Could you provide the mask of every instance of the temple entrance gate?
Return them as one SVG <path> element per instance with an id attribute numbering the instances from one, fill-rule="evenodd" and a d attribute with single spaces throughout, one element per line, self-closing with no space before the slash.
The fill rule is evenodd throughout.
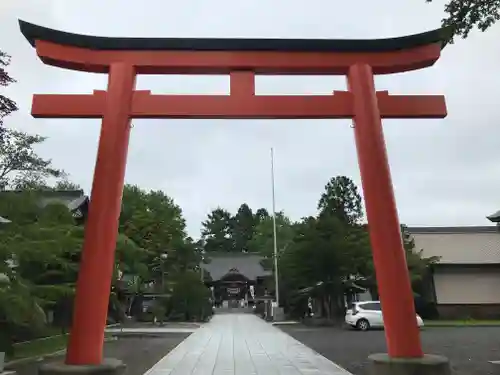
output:
<path id="1" fill-rule="evenodd" d="M 397 38 L 372 40 L 233 39 L 111 38 L 103 38 L 65 33 L 20 21 L 21 30 L 44 63 L 62 68 L 108 74 L 108 91 L 96 91 L 92 94 L 72 95 L 38 94 L 33 97 L 32 115 L 41 118 L 103 118 L 76 295 L 74 317 L 66 359 L 68 365 L 96 365 L 101 364 L 104 334 L 130 131 L 131 118 L 140 118 L 311 119 L 353 119 L 355 139 L 377 279 L 386 327 L 385 331 L 389 356 L 393 358 L 419 358 L 423 356 L 401 235 L 382 127 L 381 118 L 442 118 L 447 115 L 444 96 L 391 95 L 385 91 L 375 91 L 374 75 L 411 71 L 434 65 L 451 34 L 451 29 L 440 29 L 420 34 Z M 230 78 L 230 95 L 153 95 L 148 91 L 135 91 L 135 79 L 137 74 L 228 74 Z M 255 95 L 255 77 L 260 74 L 347 75 L 348 91 L 336 91 L 326 96 L 305 96 Z"/>

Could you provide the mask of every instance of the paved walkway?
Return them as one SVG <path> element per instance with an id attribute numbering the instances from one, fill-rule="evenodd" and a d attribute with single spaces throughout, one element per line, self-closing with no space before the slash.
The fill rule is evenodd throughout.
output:
<path id="1" fill-rule="evenodd" d="M 312 350 L 272 325 L 252 314 L 224 314 L 214 316 L 210 322 L 201 327 L 149 370 L 145 375 L 319 375 L 351 375 L 347 371 Z"/>

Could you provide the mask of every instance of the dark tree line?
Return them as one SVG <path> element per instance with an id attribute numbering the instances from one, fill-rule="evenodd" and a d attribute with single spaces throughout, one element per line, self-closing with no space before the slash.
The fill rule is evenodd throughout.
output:
<path id="1" fill-rule="evenodd" d="M 302 303 L 297 293 L 303 288 L 315 287 L 314 295 L 320 300 L 324 315 L 329 317 L 342 316 L 346 293 L 354 283 L 369 290 L 374 298 L 377 298 L 377 288 L 367 224 L 363 220 L 364 215 L 362 200 L 356 185 L 351 179 L 345 176 L 336 176 L 329 180 L 318 200 L 316 215 L 293 221 L 282 212 L 276 214 L 280 290 L 280 295 L 289 312 Z M 203 225 L 202 239 L 204 247 L 209 257 L 211 252 L 246 252 L 259 253 L 264 257 L 263 265 L 273 271 L 274 248 L 273 237 L 273 219 L 264 209 L 258 209 L 254 215 L 248 204 L 242 204 L 234 215 L 220 207 L 211 212 Z M 415 294 L 425 297 L 425 289 L 422 282 L 429 270 L 429 266 L 438 259 L 422 257 L 422 249 L 416 249 L 412 236 L 403 224 L 401 231 L 410 276 Z M 268 289 L 272 292 L 275 284 L 269 281 Z"/>
<path id="2" fill-rule="evenodd" d="M 208 214 L 207 220 L 202 223 L 202 236 L 201 241 L 206 252 L 247 252 L 252 251 L 251 246 L 251 242 L 256 232 L 258 225 L 270 217 L 269 213 L 265 208 L 261 208 L 253 212 L 251 208 L 244 202 L 233 215 L 225 209 L 218 207 Z"/>

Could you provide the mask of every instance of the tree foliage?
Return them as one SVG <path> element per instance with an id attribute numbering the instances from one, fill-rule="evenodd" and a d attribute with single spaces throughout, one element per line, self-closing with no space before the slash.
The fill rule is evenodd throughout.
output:
<path id="1" fill-rule="evenodd" d="M 16 190 L 23 189 L 32 189 L 47 186 L 47 179 L 52 177 L 55 178 L 65 177 L 65 173 L 61 170 L 54 168 L 50 159 L 42 159 L 35 150 L 35 147 L 44 142 L 47 138 L 37 135 L 31 135 L 27 133 L 11 129 L 4 129 L 4 133 L 0 141 L 0 190 L 12 189 Z"/>
<path id="2" fill-rule="evenodd" d="M 72 295 L 78 267 L 78 255 L 83 235 L 82 228 L 77 227 L 66 206 L 59 204 L 39 205 L 40 193 L 35 191 L 23 192 L 0 192 L 0 210 L 4 216 L 10 219 L 11 223 L 1 225 L 0 232 L 0 272 L 3 282 L 0 286 L 0 318 L 0 333 L 0 340 L 8 353 L 13 349 L 11 345 L 20 326 L 36 332 L 45 321 L 45 314 L 42 308 L 53 308 L 61 298 Z"/>
<path id="3" fill-rule="evenodd" d="M 163 280 L 166 273 L 177 269 L 184 270 L 198 266 L 199 258 L 192 240 L 187 237 L 185 220 L 182 215 L 182 210 L 171 198 L 161 191 L 144 191 L 137 186 L 127 185 L 124 187 L 122 210 L 120 217 L 120 232 L 141 249 L 146 259 L 141 260 L 147 267 L 148 271 L 144 277 L 154 281 L 158 284 Z"/>
<path id="4" fill-rule="evenodd" d="M 4 118 L 13 112 L 17 111 L 18 108 L 15 102 L 4 95 L 0 94 L 0 134 L 3 134 L 3 124 Z M 10 56 L 4 52 L 0 50 L 0 86 L 5 88 L 16 81 L 10 76 L 6 70 L 6 68 L 10 63 Z"/>
<path id="5" fill-rule="evenodd" d="M 298 290 L 312 289 L 309 293 L 320 301 L 324 315 L 328 317 L 343 316 L 345 292 L 351 287 L 353 281 L 368 288 L 377 299 L 376 280 L 367 225 L 363 223 L 363 209 L 362 200 L 356 185 L 351 179 L 345 176 L 337 176 L 330 179 L 318 200 L 318 215 L 303 218 L 297 222 L 293 222 L 282 212 L 276 214 L 281 304 L 289 308 L 298 301 Z M 249 248 L 250 252 L 258 252 L 264 256 L 264 266 L 273 270 L 273 221 L 271 216 L 262 215 L 256 224 Z M 421 250 L 415 249 L 414 241 L 403 225 L 401 231 L 408 262 L 408 267 L 414 288 L 418 295 L 423 279 L 429 267 L 436 259 L 423 257 Z M 274 286 L 270 284 L 269 291 L 273 290 Z"/>
<path id="6" fill-rule="evenodd" d="M 81 190 L 79 186 L 70 181 L 65 173 L 53 167 L 52 162 L 41 157 L 33 149 L 46 138 L 8 129 L 0 143 L 0 211 L 3 218 L 9 220 L 0 226 L 0 350 L 10 352 L 19 326 L 34 329 L 45 324 L 45 312 L 63 308 L 66 327 L 71 317 L 71 303 L 76 282 L 84 235 L 84 228 L 81 221 L 76 221 L 68 208 L 66 198 L 57 199 L 59 191 Z M 202 248 L 186 234 L 186 227 L 181 208 L 163 191 L 146 191 L 136 186 L 126 185 L 124 189 L 115 256 L 115 269 L 110 298 L 112 309 L 118 310 L 117 319 L 125 318 L 125 309 L 121 305 L 124 288 L 139 294 L 152 284 L 158 290 L 181 293 L 182 287 L 193 292 L 187 305 L 191 310 L 199 297 L 208 304 L 208 297 L 202 293 L 206 289 L 202 284 L 199 271 Z M 48 195 L 52 203 L 47 204 Z"/>
<path id="7" fill-rule="evenodd" d="M 333 216 L 346 225 L 352 225 L 357 223 L 363 218 L 363 213 L 362 200 L 355 183 L 349 178 L 345 176 L 338 176 L 330 179 L 330 180 L 325 187 L 325 190 L 322 194 L 318 203 L 318 208 L 320 217 L 325 216 Z"/>
<path id="8" fill-rule="evenodd" d="M 219 207 L 208 214 L 207 220 L 202 223 L 202 238 L 204 242 L 206 252 L 232 252 L 234 249 L 234 242 L 232 237 L 233 231 L 233 219 L 229 211 Z"/>
<path id="9" fill-rule="evenodd" d="M 321 196 L 318 203 L 318 216 L 305 218 L 295 225 L 295 235 L 292 244 L 283 255 L 280 269 L 283 279 L 287 279 L 288 288 L 298 290 L 309 287 L 315 287 L 316 296 L 321 302 L 324 315 L 328 317 L 340 316 L 343 312 L 344 302 L 344 283 L 353 275 L 358 275 L 366 269 L 370 259 L 370 253 L 366 241 L 366 234 L 359 223 L 363 216 L 361 198 L 354 183 L 348 178 L 344 176 L 339 176 L 331 179 L 325 187 L 325 191 Z"/>
<path id="10" fill-rule="evenodd" d="M 231 224 L 232 224 L 231 233 L 233 241 L 233 247 L 234 251 L 239 252 L 249 252 L 249 244 L 254 234 L 256 222 L 256 218 L 253 213 L 251 208 L 244 202 L 239 208 L 236 214 L 232 219 Z"/>
<path id="11" fill-rule="evenodd" d="M 447 15 L 442 20 L 442 27 L 451 27 L 453 32 L 453 36 L 458 36 L 463 38 L 467 38 L 472 30 L 475 28 L 483 32 L 488 29 L 500 19 L 500 0 L 448 0 L 444 9 Z M 429 3 L 436 0 L 425 0 Z M 453 39 L 449 42 L 454 42 Z"/>
<path id="12" fill-rule="evenodd" d="M 249 248 L 250 252 L 262 254 L 268 260 L 272 261 L 274 250 L 274 237 L 273 218 L 270 216 L 264 216 L 258 223 L 255 228 L 255 232 L 249 244 Z M 294 230 L 292 221 L 286 216 L 284 212 L 278 212 L 276 215 L 276 227 L 278 256 L 283 253 L 293 240 Z M 272 268 L 272 262 L 266 262 L 267 268 Z"/>

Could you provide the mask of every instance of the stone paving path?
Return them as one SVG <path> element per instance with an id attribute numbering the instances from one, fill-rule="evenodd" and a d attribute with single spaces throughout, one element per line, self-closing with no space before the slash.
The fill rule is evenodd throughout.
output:
<path id="1" fill-rule="evenodd" d="M 205 324 L 162 359 L 143 375 L 295 375 L 351 375 L 347 371 L 314 351 L 272 325 L 252 314 L 216 314 L 209 323 Z"/>

